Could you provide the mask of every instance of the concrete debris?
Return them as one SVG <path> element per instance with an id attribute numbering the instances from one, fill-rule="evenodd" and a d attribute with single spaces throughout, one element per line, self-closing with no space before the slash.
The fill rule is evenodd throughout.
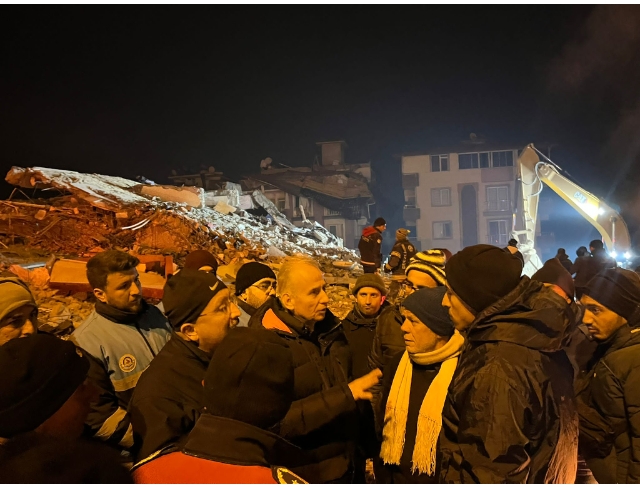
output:
<path id="1" fill-rule="evenodd" d="M 230 205 L 223 201 L 220 201 L 215 205 L 214 210 L 224 215 L 228 215 L 235 212 L 236 208 L 235 207 Z"/>

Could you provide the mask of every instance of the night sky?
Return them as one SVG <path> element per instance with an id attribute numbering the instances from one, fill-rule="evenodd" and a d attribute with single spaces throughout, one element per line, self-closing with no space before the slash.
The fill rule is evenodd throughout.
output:
<path id="1" fill-rule="evenodd" d="M 552 158 L 588 189 L 621 206 L 633 231 L 638 229 L 640 169 L 640 7 L 562 6 L 200 6 L 3 6 L 0 82 L 0 169 L 3 174 L 12 166 L 45 166 L 131 177 L 142 175 L 163 183 L 172 170 L 213 166 L 232 178 L 259 170 L 260 160 L 266 157 L 290 166 L 309 165 L 315 159 L 317 141 L 341 139 L 348 141 L 347 163 L 371 161 L 383 181 L 395 183 L 375 191 L 395 219 L 401 202 L 399 161 L 392 155 L 457 143 L 474 132 L 490 141 L 522 144 L 532 141 L 553 142 Z"/>

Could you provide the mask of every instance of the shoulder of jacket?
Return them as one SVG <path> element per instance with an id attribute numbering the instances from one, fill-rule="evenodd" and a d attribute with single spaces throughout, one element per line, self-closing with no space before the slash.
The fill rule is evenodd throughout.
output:
<path id="1" fill-rule="evenodd" d="M 279 484 L 309 484 L 306 481 L 288 469 L 284 467 L 273 466 L 271 467 L 274 480 Z"/>

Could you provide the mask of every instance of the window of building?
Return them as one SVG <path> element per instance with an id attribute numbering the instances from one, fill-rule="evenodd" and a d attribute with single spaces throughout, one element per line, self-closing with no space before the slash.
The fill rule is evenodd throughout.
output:
<path id="1" fill-rule="evenodd" d="M 330 233 L 339 238 L 344 238 L 343 233 L 343 224 L 336 224 L 332 225 L 329 225 L 328 229 Z"/>
<path id="2" fill-rule="evenodd" d="M 276 201 L 276 205 L 279 211 L 284 211 L 286 208 L 286 198 L 284 197 L 278 197 Z"/>
<path id="3" fill-rule="evenodd" d="M 495 186 L 493 187 L 487 187 L 487 207 L 488 211 L 510 211 L 509 190 L 509 186 Z"/>
<path id="4" fill-rule="evenodd" d="M 432 231 L 433 239 L 452 239 L 452 221 L 441 221 L 439 222 L 433 222 L 432 227 Z"/>
<path id="5" fill-rule="evenodd" d="M 459 154 L 459 169 L 470 169 L 479 167 L 479 153 L 467 153 L 465 154 Z"/>
<path id="6" fill-rule="evenodd" d="M 325 208 L 324 211 L 324 215 L 327 216 L 340 216 L 341 212 L 337 210 L 332 210 L 328 208 Z"/>
<path id="7" fill-rule="evenodd" d="M 431 172 L 440 172 L 449 171 L 449 166 L 448 155 L 432 155 L 431 158 Z"/>
<path id="8" fill-rule="evenodd" d="M 431 190 L 431 206 L 435 207 L 442 206 L 450 206 L 451 204 L 450 192 L 450 188 L 435 188 Z"/>
<path id="9" fill-rule="evenodd" d="M 489 168 L 490 166 L 490 153 L 486 152 L 479 154 L 479 164 L 480 168 Z"/>
<path id="10" fill-rule="evenodd" d="M 492 167 L 502 167 L 513 166 L 513 151 L 499 151 L 491 153 L 492 157 Z"/>
<path id="11" fill-rule="evenodd" d="M 494 221 L 489 221 L 488 223 L 489 237 L 489 244 L 499 246 L 503 246 L 507 245 L 509 238 L 508 234 L 509 230 L 509 220 L 496 220 Z"/>
<path id="12" fill-rule="evenodd" d="M 415 208 L 416 206 L 416 192 L 415 188 L 413 189 L 405 189 L 404 191 L 405 203 L 405 207 L 410 208 Z"/>

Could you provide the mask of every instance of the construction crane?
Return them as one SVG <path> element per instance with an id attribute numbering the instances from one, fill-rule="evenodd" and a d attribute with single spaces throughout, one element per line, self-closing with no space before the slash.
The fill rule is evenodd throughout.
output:
<path id="1" fill-rule="evenodd" d="M 540 261 L 535 254 L 534 248 L 539 196 L 544 186 L 548 186 L 598 230 L 609 254 L 617 260 L 623 258 L 628 261 L 631 257 L 630 251 L 631 245 L 629 232 L 625 222 L 617 211 L 603 201 L 568 178 L 566 173 L 530 143 L 522 152 L 517 162 L 516 195 L 511 236 L 519 241 L 519 247 L 523 247 L 528 251 L 530 256 Z M 525 267 L 527 267 L 527 253 L 523 252 L 525 259 Z M 529 265 L 530 270 L 539 265 Z"/>

